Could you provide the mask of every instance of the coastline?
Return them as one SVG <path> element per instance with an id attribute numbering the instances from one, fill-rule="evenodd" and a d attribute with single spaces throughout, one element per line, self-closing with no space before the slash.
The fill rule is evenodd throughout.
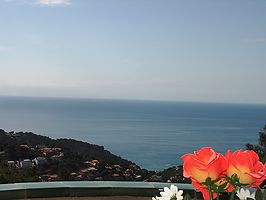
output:
<path id="1" fill-rule="evenodd" d="M 108 151 L 102 146 L 91 144 L 84 142 L 71 139 L 52 139 L 48 137 L 39 135 L 29 132 L 6 132 L 0 129 L 0 145 L 1 171 L 3 172 L 0 176 L 0 183 L 4 183 L 36 181 L 83 181 L 87 180 L 94 181 L 108 181 L 112 180 L 119 181 L 127 181 L 170 182 L 188 183 L 189 181 L 183 177 L 182 166 L 174 166 L 161 171 L 153 171 L 144 169 L 132 162 L 115 155 Z M 13 174 L 8 176 L 5 174 Z"/>
<path id="2" fill-rule="evenodd" d="M 211 146 L 218 152 L 225 153 L 227 149 L 235 150 L 239 148 L 243 148 L 247 142 L 253 143 L 257 143 L 257 134 L 265 123 L 266 107 L 243 105 L 238 105 L 179 102 L 172 103 L 168 102 L 140 101 L 83 99 L 84 100 L 72 99 L 36 98 L 15 98 L 0 98 L 0 110 L 1 128 L 8 131 L 21 131 L 32 132 L 48 136 L 52 138 L 70 138 L 104 146 L 107 149 L 116 154 L 128 159 L 149 170 L 161 170 L 182 163 L 180 157 L 186 153 L 192 152 L 205 146 Z"/>

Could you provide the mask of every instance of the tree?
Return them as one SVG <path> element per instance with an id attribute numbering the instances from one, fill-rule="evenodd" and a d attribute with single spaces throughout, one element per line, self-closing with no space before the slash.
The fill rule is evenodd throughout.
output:
<path id="1" fill-rule="evenodd" d="M 70 173 L 68 169 L 61 168 L 60 170 L 59 168 L 58 175 L 60 180 L 70 180 Z"/>
<path id="2" fill-rule="evenodd" d="M 259 155 L 260 161 L 264 163 L 266 160 L 266 123 L 262 131 L 260 132 L 259 133 L 259 143 L 258 145 L 250 144 L 251 143 L 247 144 L 246 143 L 246 147 L 248 150 L 252 150 L 254 151 Z"/>

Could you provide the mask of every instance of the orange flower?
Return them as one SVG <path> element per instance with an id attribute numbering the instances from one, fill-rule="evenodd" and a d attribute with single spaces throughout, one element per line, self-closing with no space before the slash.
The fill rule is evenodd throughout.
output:
<path id="1" fill-rule="evenodd" d="M 243 152 L 242 150 L 238 150 L 232 154 L 231 151 L 227 151 L 226 157 L 228 160 L 228 165 L 227 174 L 230 178 L 233 174 L 236 174 L 239 178 L 240 183 L 244 184 L 248 184 L 252 186 L 249 187 L 257 187 L 265 180 L 266 170 L 265 166 L 259 161 L 259 157 L 258 156 L 254 151 L 248 150 Z"/>
<path id="2" fill-rule="evenodd" d="M 222 177 L 222 175 L 226 174 L 227 167 L 228 165 L 227 160 L 223 155 L 216 152 L 212 149 L 209 147 L 205 147 L 200 150 L 193 153 L 195 154 L 187 154 L 181 157 L 183 158 L 184 164 L 183 163 L 184 172 L 183 173 L 184 177 L 191 178 L 193 186 L 198 189 L 198 191 L 202 192 L 203 195 L 205 200 L 210 198 L 209 197 L 208 192 L 206 188 L 207 187 L 202 185 L 199 183 L 205 182 L 207 178 L 211 178 L 211 180 L 215 180 Z M 218 195 L 214 193 L 213 196 L 214 198 Z"/>
<path id="3" fill-rule="evenodd" d="M 212 149 L 209 147 L 205 147 L 200 150 L 193 153 L 195 154 L 187 154 L 183 156 L 182 157 L 182 158 L 184 162 L 183 168 L 184 166 L 184 177 L 191 178 L 199 183 L 204 182 L 207 180 L 205 179 L 209 177 L 213 180 L 215 180 L 221 176 L 221 175 L 226 173 L 227 165 L 227 161 L 225 157 L 223 155 L 216 152 Z"/>

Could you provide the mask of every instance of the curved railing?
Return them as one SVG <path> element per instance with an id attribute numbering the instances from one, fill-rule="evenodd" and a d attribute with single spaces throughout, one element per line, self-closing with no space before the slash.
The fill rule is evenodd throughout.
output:
<path id="1" fill-rule="evenodd" d="M 165 187 L 169 187 L 171 183 L 145 182 L 129 182 L 107 181 L 65 181 L 63 182 L 47 182 L 25 183 L 4 184 L 0 184 L 0 199 L 7 200 L 16 199 L 39 198 L 64 197 L 78 197 L 101 196 L 138 196 L 143 197 L 147 196 L 151 197 L 159 194 L 159 189 Z M 181 184 L 177 183 L 173 185 L 175 185 L 180 189 L 184 190 L 186 194 L 187 193 L 194 195 L 195 192 L 193 188 L 190 184 Z"/>

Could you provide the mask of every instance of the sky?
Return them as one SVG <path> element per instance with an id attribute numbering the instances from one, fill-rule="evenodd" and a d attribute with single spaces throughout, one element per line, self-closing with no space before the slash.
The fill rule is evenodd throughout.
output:
<path id="1" fill-rule="evenodd" d="M 234 103 L 253 103 L 266 104 L 266 1 L 252 0 L 139 0 L 0 0 L 0 96 L 32 96 L 88 98 L 130 99 L 181 101 L 188 101 Z"/>

